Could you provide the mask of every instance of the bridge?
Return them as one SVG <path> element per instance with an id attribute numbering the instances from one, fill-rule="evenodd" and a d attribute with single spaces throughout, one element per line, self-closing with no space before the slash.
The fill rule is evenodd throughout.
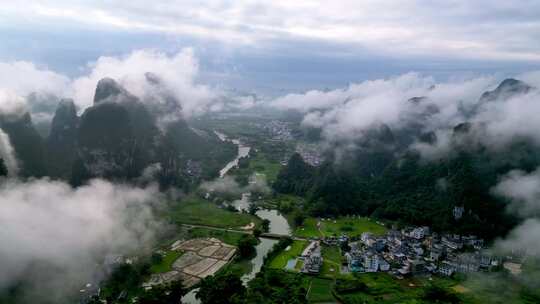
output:
<path id="1" fill-rule="evenodd" d="M 263 238 L 275 239 L 279 239 L 289 237 L 293 237 L 289 235 L 276 234 L 274 233 L 263 233 L 259 236 Z"/>
<path id="2" fill-rule="evenodd" d="M 181 226 L 189 228 L 202 228 L 212 230 L 229 232 L 245 234 L 252 234 L 252 230 L 241 230 L 237 229 L 225 228 L 210 226 L 203 225 L 189 224 L 181 224 Z M 273 233 L 262 233 L 259 237 L 278 240 L 282 238 L 290 237 L 294 240 L 306 240 L 308 239 L 302 238 L 294 237 L 290 235 L 279 234 Z"/>

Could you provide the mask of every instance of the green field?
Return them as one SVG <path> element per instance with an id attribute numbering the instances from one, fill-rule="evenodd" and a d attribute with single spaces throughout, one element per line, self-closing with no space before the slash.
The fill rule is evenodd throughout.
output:
<path id="1" fill-rule="evenodd" d="M 287 251 L 283 251 L 272 260 L 269 265 L 270 268 L 279 269 L 283 270 L 287 264 L 288 261 L 297 257 L 301 255 L 304 248 L 309 244 L 305 241 L 293 241 L 291 248 Z"/>
<path id="2" fill-rule="evenodd" d="M 341 218 L 321 221 L 320 232 L 316 225 L 319 220 L 316 218 L 310 218 L 306 219 L 302 227 L 297 227 L 294 233 L 295 236 L 308 238 L 313 237 L 329 237 L 327 236 L 346 234 L 349 236 L 357 236 L 364 232 L 370 232 L 380 236 L 387 231 L 387 228 L 368 218 L 351 218 L 343 217 Z"/>
<path id="3" fill-rule="evenodd" d="M 355 279 L 367 285 L 367 289 L 363 291 L 350 292 L 343 294 L 339 294 L 339 298 L 345 303 L 422 303 L 421 301 L 413 302 L 409 302 L 421 297 L 422 289 L 415 281 L 404 280 L 400 281 L 395 279 L 386 273 L 369 273 L 367 274 L 360 274 L 355 276 Z"/>
<path id="4" fill-rule="evenodd" d="M 276 179 L 278 174 L 282 167 L 280 163 L 269 160 L 264 153 L 260 152 L 256 153 L 254 157 L 250 158 L 249 167 L 252 170 L 257 173 L 263 174 L 266 176 L 268 183 L 273 183 Z"/>
<path id="5" fill-rule="evenodd" d="M 323 263 L 320 275 L 321 277 L 334 278 L 340 273 L 341 261 L 341 256 L 340 249 L 335 246 L 325 246 L 323 245 L 322 249 Z"/>
<path id="6" fill-rule="evenodd" d="M 332 295 L 332 291 L 333 281 L 331 280 L 318 278 L 314 278 L 311 280 L 311 284 L 309 288 L 308 300 L 312 303 L 331 302 L 335 302 L 334 296 Z"/>
<path id="7" fill-rule="evenodd" d="M 266 154 L 260 151 L 258 152 L 250 152 L 250 156 L 247 166 L 243 167 L 238 167 L 231 170 L 228 174 L 243 178 L 248 179 L 254 174 L 259 174 L 264 175 L 264 177 L 269 184 L 273 183 L 276 179 L 278 174 L 282 167 L 278 161 L 273 160 Z"/>
<path id="8" fill-rule="evenodd" d="M 201 225 L 224 228 L 239 228 L 254 222 L 257 226 L 260 222 L 260 219 L 254 216 L 248 214 L 233 212 L 220 208 L 215 204 L 196 197 L 190 197 L 180 202 L 176 202 L 172 205 L 168 214 L 172 221 L 178 224 L 184 224 Z"/>
<path id="9" fill-rule="evenodd" d="M 161 263 L 152 265 L 150 269 L 151 273 L 160 273 L 167 272 L 171 270 L 172 270 L 172 265 L 183 253 L 179 251 L 167 251 L 163 257 Z"/>
<path id="10" fill-rule="evenodd" d="M 239 241 L 243 236 L 245 234 L 237 232 L 223 231 L 197 227 L 188 230 L 188 238 L 200 238 L 213 237 L 218 239 L 228 244 L 237 246 Z"/>

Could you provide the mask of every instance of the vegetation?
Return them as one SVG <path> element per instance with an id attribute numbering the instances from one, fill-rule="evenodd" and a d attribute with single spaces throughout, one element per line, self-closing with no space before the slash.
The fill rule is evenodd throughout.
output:
<path id="1" fill-rule="evenodd" d="M 300 274 L 294 274 L 285 272 L 281 270 L 267 269 L 257 275 L 256 278 L 249 282 L 246 299 L 244 303 L 273 304 L 275 303 L 292 304 L 303 304 L 308 302 L 306 298 L 308 278 Z"/>
<path id="2" fill-rule="evenodd" d="M 217 230 L 198 227 L 188 229 L 187 233 L 187 237 L 191 239 L 192 238 L 198 238 L 213 237 L 218 239 L 228 244 L 237 246 L 244 235 L 244 233 L 228 231 Z"/>
<path id="3" fill-rule="evenodd" d="M 333 281 L 326 279 L 317 278 L 313 278 L 310 283 L 309 290 L 308 298 L 310 303 L 327 302 L 334 302 L 335 299 L 332 293 L 332 289 Z"/>
<path id="4" fill-rule="evenodd" d="M 456 295 L 458 300 L 463 301 L 460 297 L 451 290 L 450 285 L 427 282 L 411 279 L 398 280 L 385 273 L 363 273 L 344 279 L 337 280 L 334 286 L 334 293 L 342 303 L 380 303 L 384 304 L 397 303 L 438 303 L 433 300 L 445 301 L 449 299 L 456 299 L 451 295 Z M 440 303 L 455 303 L 453 302 L 437 302 Z"/>
<path id="5" fill-rule="evenodd" d="M 323 246 L 322 248 L 323 264 L 321 270 L 320 276 L 333 278 L 337 276 L 340 272 L 341 264 L 341 253 L 339 248 L 334 246 Z"/>
<path id="6" fill-rule="evenodd" d="M 344 233 L 350 236 L 358 236 L 365 232 L 370 232 L 376 235 L 383 235 L 388 230 L 386 228 L 374 220 L 367 218 L 340 217 L 335 219 L 328 219 L 319 221 L 317 218 L 308 218 L 304 220 L 303 226 L 299 226 L 295 229 L 294 234 L 295 236 L 308 238 L 313 237 L 321 237 L 338 236 Z M 320 228 L 318 228 L 316 224 L 320 222 Z"/>
<path id="7" fill-rule="evenodd" d="M 239 256 L 242 258 L 248 258 L 254 256 L 256 252 L 256 250 L 255 246 L 256 246 L 258 242 L 256 238 L 251 235 L 243 235 L 240 239 L 238 243 L 238 248 Z"/>
<path id="8" fill-rule="evenodd" d="M 264 262 L 263 263 L 265 267 L 268 266 L 271 261 L 276 257 L 281 254 L 282 251 L 293 244 L 293 240 L 291 238 L 287 237 L 288 238 L 282 238 L 275 244 L 274 244 L 272 248 L 267 254 L 264 258 Z"/>
<path id="9" fill-rule="evenodd" d="M 172 270 L 172 265 L 183 253 L 179 251 L 175 251 L 171 250 L 172 251 L 167 251 L 164 255 L 164 256 L 159 255 L 160 259 L 155 260 L 152 261 L 153 263 L 150 269 L 151 273 L 161 273 L 166 272 Z"/>
<path id="10" fill-rule="evenodd" d="M 263 304 L 273 304 L 277 303 L 290 304 L 301 304 L 308 303 L 306 297 L 307 287 L 310 280 L 299 274 L 292 274 L 277 270 L 268 269 L 268 270 L 261 272 L 249 283 L 247 290 L 242 284 L 239 275 L 230 272 L 222 273 L 206 278 L 201 282 L 199 290 L 196 295 L 203 304 L 209 303 L 228 304 L 250 304 L 254 303 Z"/>
<path id="11" fill-rule="evenodd" d="M 183 287 L 181 281 L 175 281 L 168 284 L 163 285 L 154 287 L 151 289 L 143 292 L 138 298 L 138 303 L 143 304 L 175 304 L 180 303 L 181 299 L 186 293 L 186 291 Z"/>
<path id="12" fill-rule="evenodd" d="M 258 224 L 261 220 L 254 216 L 248 214 L 228 211 L 219 207 L 215 204 L 194 196 L 191 196 L 179 202 L 171 203 L 170 211 L 167 214 L 176 224 L 186 224 L 201 225 L 225 228 L 236 228 L 245 226 L 253 222 Z"/>
<path id="13" fill-rule="evenodd" d="M 269 267 L 271 268 L 284 270 L 289 260 L 294 259 L 300 256 L 302 252 L 307 245 L 307 241 L 298 241 L 294 240 L 291 245 L 289 245 L 270 261 Z M 290 246 L 290 250 L 285 249 Z"/>
<path id="14" fill-rule="evenodd" d="M 199 289 L 196 294 L 196 297 L 200 300 L 202 304 L 218 304 L 241 303 L 244 296 L 245 296 L 246 290 L 242 283 L 239 276 L 229 272 L 224 273 L 219 273 L 213 276 L 210 276 L 202 280 L 199 285 Z"/>
<path id="15" fill-rule="evenodd" d="M 131 297 L 141 295 L 141 285 L 145 277 L 147 277 L 150 273 L 150 264 L 146 262 L 140 262 L 133 264 L 123 264 L 115 268 L 110 276 L 101 286 L 102 293 L 101 293 L 100 297 L 106 300 L 110 303 L 127 303 Z"/>
<path id="16" fill-rule="evenodd" d="M 399 158 L 395 158 L 395 152 L 375 147 L 368 152 L 363 150 L 355 151 L 334 165 L 331 160 L 316 169 L 306 164 L 299 155 L 293 155 L 287 166 L 283 168 L 273 186 L 275 191 L 308 197 L 305 208 L 313 216 L 327 217 L 353 214 L 391 220 L 414 225 L 428 225 L 436 231 L 448 231 L 463 234 L 473 234 L 480 235 L 488 239 L 505 233 L 516 223 L 516 219 L 504 212 L 505 202 L 501 201 L 490 193 L 491 186 L 495 184 L 499 172 L 506 172 L 510 161 L 519 163 L 526 168 L 535 168 L 540 161 L 527 146 L 517 146 L 504 152 L 507 162 L 499 155 L 486 154 L 487 152 L 470 153 L 462 152 L 456 157 L 436 162 L 422 162 L 418 155 L 410 152 Z M 463 206 L 468 212 L 459 220 L 454 219 L 452 211 L 455 206 Z M 306 234 L 315 235 L 312 230 Z"/>

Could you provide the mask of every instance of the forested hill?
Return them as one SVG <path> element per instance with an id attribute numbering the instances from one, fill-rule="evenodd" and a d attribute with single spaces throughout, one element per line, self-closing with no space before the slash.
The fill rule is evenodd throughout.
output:
<path id="1" fill-rule="evenodd" d="M 106 78 L 99 81 L 96 90 L 93 106 L 87 108 L 79 117 L 74 102 L 69 99 L 61 99 L 53 118 L 48 137 L 43 139 L 37 131 L 29 113 L 6 115 L 0 117 L 0 126 L 4 132 L 8 134 L 20 167 L 20 174 L 25 177 L 39 177 L 44 176 L 69 181 L 74 185 L 79 185 L 94 177 L 123 181 L 139 181 L 150 178 L 158 180 L 163 187 L 175 186 L 187 189 L 202 179 L 217 176 L 220 168 L 236 155 L 236 146 L 229 142 L 223 142 L 212 132 L 192 129 L 182 117 L 159 123 L 160 112 L 153 108 L 154 103 L 143 101 L 129 92 L 113 79 Z"/>
<path id="2" fill-rule="evenodd" d="M 427 159 L 416 150 L 411 148 L 412 143 L 432 144 L 438 140 L 435 132 L 425 132 L 421 116 L 400 130 L 393 130 L 385 125 L 376 126 L 355 142 L 355 149 L 343 154 L 337 142 L 327 153 L 327 161 L 318 168 L 308 166 L 299 155 L 294 155 L 280 173 L 274 187 L 276 191 L 307 196 L 309 212 L 317 216 L 360 214 L 418 225 L 430 225 L 436 230 L 475 234 L 490 238 L 502 235 L 517 223 L 516 219 L 506 213 L 506 201 L 493 195 L 491 190 L 501 176 L 514 169 L 520 169 L 530 173 L 540 165 L 540 149 L 533 141 L 518 137 L 497 149 L 490 149 L 477 138 L 485 133 L 483 124 L 464 121 L 449 130 L 449 151 L 438 157 Z M 479 98 L 478 103 L 491 102 L 498 98 L 504 98 L 530 91 L 531 87 L 518 80 L 506 80 L 494 90 L 485 93 Z M 463 216 L 455 218 L 453 210 L 464 208 Z M 421 98 L 409 102 L 424 102 Z M 470 112 L 468 117 L 473 117 L 474 113 Z"/>

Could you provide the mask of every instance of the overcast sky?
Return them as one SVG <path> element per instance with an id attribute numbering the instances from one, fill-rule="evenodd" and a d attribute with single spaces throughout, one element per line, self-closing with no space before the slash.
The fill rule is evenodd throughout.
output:
<path id="1" fill-rule="evenodd" d="M 311 88 L 333 88 L 367 79 L 379 78 L 414 71 L 443 78 L 496 73 L 509 75 L 540 68 L 540 0 L 507 1 L 460 0 L 448 1 L 368 1 L 303 1 L 299 0 L 247 1 L 187 1 L 108 0 L 94 1 L 70 0 L 26 0 L 24 6 L 17 1 L 4 1 L 0 7 L 0 61 L 25 60 L 58 72 L 74 76 L 84 73 L 88 64 L 101 56 L 118 56 L 139 49 L 150 48 L 172 53 L 186 47 L 192 47 L 201 64 L 201 76 L 211 83 L 244 90 L 254 90 L 278 95 L 285 91 L 299 91 Z"/>

